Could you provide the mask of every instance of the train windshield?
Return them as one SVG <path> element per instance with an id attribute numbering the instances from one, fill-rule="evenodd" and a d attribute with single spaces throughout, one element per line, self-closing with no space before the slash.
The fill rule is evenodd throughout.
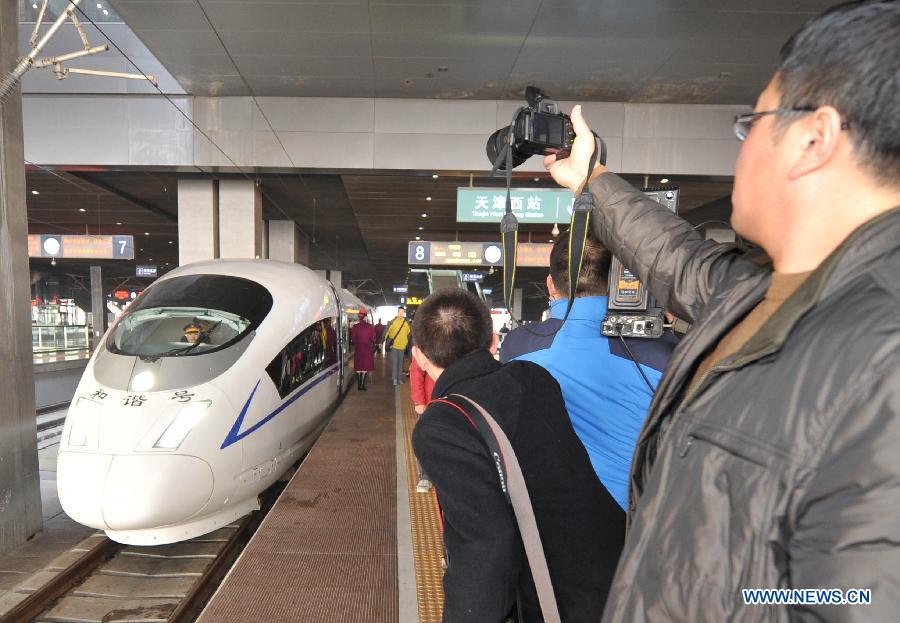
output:
<path id="1" fill-rule="evenodd" d="M 220 275 L 190 275 L 165 280 L 150 288 L 132 304 L 116 325 L 107 342 L 108 351 L 116 354 L 154 358 L 193 356 L 219 351 L 235 344 L 258 327 L 272 307 L 272 296 L 262 285 L 246 279 Z"/>

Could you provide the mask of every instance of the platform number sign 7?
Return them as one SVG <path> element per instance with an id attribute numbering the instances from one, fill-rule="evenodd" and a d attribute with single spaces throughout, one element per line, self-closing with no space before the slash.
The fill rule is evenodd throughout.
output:
<path id="1" fill-rule="evenodd" d="M 112 236 L 113 250 L 113 258 L 118 259 L 134 259 L 134 237 L 126 234 L 121 236 Z"/>
<path id="2" fill-rule="evenodd" d="M 430 251 L 430 242 L 415 241 L 417 242 L 409 242 L 408 259 L 408 264 L 431 264 Z"/>

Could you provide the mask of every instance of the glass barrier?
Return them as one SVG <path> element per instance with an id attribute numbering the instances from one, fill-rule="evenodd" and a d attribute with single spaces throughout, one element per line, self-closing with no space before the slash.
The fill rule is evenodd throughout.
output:
<path id="1" fill-rule="evenodd" d="M 90 334 L 89 327 L 84 325 L 32 325 L 32 343 L 35 363 L 50 361 L 81 358 L 87 358 L 90 354 Z"/>

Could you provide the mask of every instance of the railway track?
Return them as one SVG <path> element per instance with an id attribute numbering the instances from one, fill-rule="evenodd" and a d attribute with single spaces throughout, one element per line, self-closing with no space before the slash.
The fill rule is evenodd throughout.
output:
<path id="1" fill-rule="evenodd" d="M 146 547 L 126 546 L 115 543 L 99 533 L 85 540 L 70 552 L 71 563 L 60 572 L 0 618 L 0 623 L 77 623 L 117 621 L 139 621 L 143 623 L 183 623 L 194 621 L 278 497 L 285 483 L 280 483 L 264 493 L 262 509 L 245 517 L 239 522 L 198 538 L 170 545 Z"/>

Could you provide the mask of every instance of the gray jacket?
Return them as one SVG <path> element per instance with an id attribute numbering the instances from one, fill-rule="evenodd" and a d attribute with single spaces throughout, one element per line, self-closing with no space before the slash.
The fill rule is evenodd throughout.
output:
<path id="1" fill-rule="evenodd" d="M 827 621 L 900 621 L 900 209 L 895 209 L 861 227 L 832 254 L 739 352 L 713 367 L 689 396 L 684 393 L 698 363 L 764 296 L 772 273 L 743 259 L 731 246 L 703 240 L 690 226 L 609 172 L 589 185 L 597 206 L 591 223 L 599 238 L 638 275 L 664 307 L 693 323 L 693 329 L 678 346 L 657 391 L 636 448 L 631 473 L 628 535 L 603 618 L 604 623 L 622 622 Z M 743 605 L 742 588 L 871 588 L 870 606 L 811 605 L 803 606 Z"/>

